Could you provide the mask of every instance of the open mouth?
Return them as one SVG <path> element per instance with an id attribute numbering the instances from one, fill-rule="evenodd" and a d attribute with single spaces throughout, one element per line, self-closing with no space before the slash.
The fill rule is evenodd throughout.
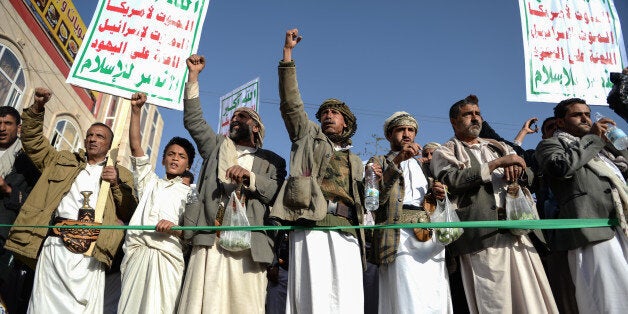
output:
<path id="1" fill-rule="evenodd" d="M 236 130 L 240 128 L 241 124 L 242 123 L 235 121 L 237 122 L 232 122 L 230 125 L 230 130 Z"/>

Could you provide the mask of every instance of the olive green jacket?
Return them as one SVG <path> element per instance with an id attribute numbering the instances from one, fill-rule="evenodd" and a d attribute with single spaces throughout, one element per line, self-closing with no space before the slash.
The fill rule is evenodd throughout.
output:
<path id="1" fill-rule="evenodd" d="M 368 163 L 375 163 L 380 165 L 382 169 L 382 180 L 379 181 L 380 201 L 378 210 L 372 212 L 376 225 L 387 225 L 409 223 L 414 223 L 418 222 L 418 210 L 404 210 L 403 205 L 405 194 L 405 181 L 402 169 L 395 164 L 393 160 L 398 155 L 394 152 L 390 151 L 385 155 L 381 155 L 373 156 Z M 373 229 L 372 253 L 369 257 L 372 263 L 379 265 L 384 264 L 390 264 L 394 262 L 396 258 L 400 239 L 400 229 L 396 228 L 392 229 Z M 426 179 L 429 179 L 429 171 L 426 171 L 427 167 L 416 158 L 412 158 L 421 168 Z"/>
<path id="2" fill-rule="evenodd" d="M 35 113 L 29 109 L 25 109 L 22 115 L 21 139 L 25 151 L 42 174 L 21 209 L 15 221 L 14 225 L 49 225 L 53 221 L 55 212 L 63 197 L 67 194 L 80 171 L 85 169 L 87 159 L 84 150 L 74 153 L 66 150 L 58 152 L 43 135 L 43 126 L 44 112 Z M 128 222 L 137 205 L 132 174 L 127 168 L 117 166 L 120 181 L 118 185 L 110 188 L 103 217 L 103 225 L 118 225 L 118 219 Z M 5 248 L 16 253 L 18 257 L 30 266 L 34 266 L 42 245 L 48 233 L 48 228 L 12 227 Z M 114 256 L 124 237 L 124 230 L 106 230 L 102 229 L 96 242 L 93 253 L 95 258 L 109 267 Z"/>
<path id="3" fill-rule="evenodd" d="M 308 119 L 299 90 L 296 75 L 296 69 L 293 62 L 287 63 L 281 62 L 279 68 L 280 111 L 290 138 L 292 145 L 290 156 L 290 177 L 283 185 L 271 211 L 271 216 L 287 221 L 305 220 L 310 221 L 319 221 L 325 218 L 327 214 L 327 203 L 320 191 L 320 184 L 333 154 L 334 150 L 334 145 L 324 133 L 318 124 Z M 363 221 L 364 208 L 363 203 L 363 175 L 364 167 L 360 158 L 352 152 L 349 157 L 351 179 L 350 188 L 359 222 Z M 298 200 L 297 194 L 307 198 L 312 198 L 309 207 L 297 208 L 288 204 L 287 199 L 288 195 Z M 312 182 L 301 182 L 304 184 L 293 184 L 292 178 L 312 178 Z M 311 195 L 300 195 L 308 188 Z"/>
<path id="4" fill-rule="evenodd" d="M 270 216 L 280 219 L 286 222 L 307 222 L 327 220 L 337 218 L 339 221 L 331 221 L 332 224 L 341 223 L 341 219 L 331 215 L 327 215 L 327 203 L 321 191 L 320 184 L 334 152 L 334 145 L 324 133 L 318 124 L 308 119 L 299 90 L 294 62 L 281 62 L 279 66 L 279 79 L 280 111 L 292 143 L 290 157 L 290 176 L 283 184 L 272 208 Z M 350 175 L 350 189 L 359 223 L 363 222 L 364 213 L 363 198 L 364 193 L 363 182 L 364 167 L 361 160 L 357 155 L 349 153 Z M 365 240 L 364 229 L 357 229 L 356 234 L 360 245 L 363 267 L 366 265 L 365 254 Z M 300 206 L 291 204 L 290 200 L 299 200 L 310 205 Z"/>

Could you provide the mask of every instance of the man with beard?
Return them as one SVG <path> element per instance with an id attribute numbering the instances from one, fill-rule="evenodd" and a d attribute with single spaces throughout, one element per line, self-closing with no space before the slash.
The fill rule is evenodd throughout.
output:
<path id="1" fill-rule="evenodd" d="M 550 242 L 551 251 L 565 255 L 574 285 L 578 309 L 579 313 L 625 313 L 628 306 L 628 301 L 625 297 L 628 293 L 628 241 L 625 215 L 628 208 L 628 190 L 625 185 L 628 174 L 628 152 L 615 149 L 605 136 L 606 130 L 616 123 L 608 118 L 603 118 L 593 124 L 590 117 L 590 108 L 583 99 L 572 98 L 561 101 L 554 109 L 555 122 L 558 128 L 553 137 L 547 138 L 540 142 L 536 151 L 536 157 L 558 205 L 558 218 L 566 219 L 609 218 L 619 218 L 620 227 L 580 228 L 555 230 Z"/>
<path id="2" fill-rule="evenodd" d="M 432 235 L 431 230 L 406 228 L 402 229 L 375 229 L 373 236 L 373 262 L 379 265 L 379 313 L 449 313 L 453 312 L 445 259 L 445 247 Z M 422 165 L 416 157 L 421 150 L 419 145 L 414 142 L 418 129 L 418 124 L 415 118 L 406 112 L 401 111 L 393 114 L 384 122 L 384 135 L 390 143 L 390 152 L 382 156 L 375 156 L 368 161 L 382 166 L 384 176 L 379 185 L 381 203 L 377 211 L 373 212 L 376 224 L 381 225 L 406 224 L 421 222 L 429 222 L 430 211 L 423 206 L 428 193 L 440 200 L 444 199 L 445 189 L 441 182 L 429 183 L 429 173 L 423 172 Z"/>
<path id="3" fill-rule="evenodd" d="M 315 114 L 320 124 L 309 120 L 298 88 L 295 65 L 291 58 L 293 49 L 300 40 L 296 28 L 286 32 L 282 60 L 279 65 L 279 80 L 280 110 L 292 144 L 290 167 L 290 176 L 282 188 L 273 207 L 272 216 L 285 222 L 308 226 L 346 226 L 357 225 L 362 222 L 364 209 L 362 202 L 363 186 L 362 182 L 364 167 L 358 156 L 350 152 L 351 139 L 357 128 L 355 117 L 346 104 L 338 99 L 326 99 Z M 290 236 L 288 291 L 286 313 L 363 313 L 363 285 L 361 257 L 364 241 L 362 229 L 345 229 L 336 231 L 295 230 Z"/>
<path id="4" fill-rule="evenodd" d="M 470 95 L 464 99 L 457 102 L 450 108 L 449 117 L 456 136 L 434 152 L 431 166 L 437 179 L 447 186 L 451 202 L 461 221 L 481 221 L 502 220 L 506 218 L 505 209 L 506 189 L 509 183 L 516 182 L 523 186 L 529 185 L 534 175 L 521 157 L 517 156 L 511 147 L 502 142 L 479 137 L 482 121 L 477 96 Z M 459 256 L 463 281 L 469 309 L 472 313 L 509 313 L 525 311 L 532 313 L 558 313 L 539 255 L 534 248 L 528 235 L 514 235 L 508 229 L 486 228 L 467 228 L 459 239 L 453 242 L 449 247 L 453 256 Z"/>
<path id="5" fill-rule="evenodd" d="M 261 148 L 264 135 L 264 126 L 258 113 L 249 108 L 241 107 L 236 109 L 231 119 L 229 136 L 225 137 L 216 133 L 204 120 L 199 97 L 198 76 L 205 66 L 204 56 L 192 55 L 186 61 L 189 72 L 184 96 L 184 125 L 192 137 L 204 161 L 199 177 L 198 186 L 199 194 L 197 203 L 187 207 L 184 213 L 184 226 L 215 226 L 221 224 L 225 208 L 233 191 L 237 192 L 241 197 L 250 225 L 262 225 L 272 203 L 286 175 L 285 160 L 273 152 Z M 185 232 L 183 237 L 193 245 L 180 302 L 179 313 L 264 313 L 267 281 L 266 268 L 273 260 L 272 240 L 262 231 L 251 231 L 250 249 L 234 252 L 219 246 L 216 231 Z"/>

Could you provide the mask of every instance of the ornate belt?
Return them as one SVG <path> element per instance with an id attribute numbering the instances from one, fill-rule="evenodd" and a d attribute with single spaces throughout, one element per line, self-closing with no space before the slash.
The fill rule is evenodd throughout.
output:
<path id="1" fill-rule="evenodd" d="M 64 244 L 68 250 L 74 253 L 81 254 L 88 250 L 92 242 L 97 240 L 101 229 L 71 228 L 52 228 L 52 235 L 59 237 L 63 240 Z M 79 220 L 75 220 L 58 217 L 55 220 L 55 226 L 98 226 L 102 223 L 91 222 Z"/>
<path id="2" fill-rule="evenodd" d="M 400 216 L 400 223 L 426 223 L 430 221 L 429 213 L 422 207 L 411 205 L 403 205 L 402 212 Z M 431 239 L 433 233 L 433 229 L 429 228 L 414 228 L 413 231 L 417 240 L 421 242 L 425 242 Z"/>

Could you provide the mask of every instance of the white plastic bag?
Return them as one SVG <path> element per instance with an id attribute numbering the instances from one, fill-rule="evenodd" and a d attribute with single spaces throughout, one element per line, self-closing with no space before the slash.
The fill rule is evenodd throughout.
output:
<path id="1" fill-rule="evenodd" d="M 445 199 L 441 201 L 439 199 L 437 202 L 437 206 L 430 218 L 431 222 L 460 222 L 459 218 L 455 210 L 451 206 L 450 202 L 446 194 Z M 440 242 L 444 245 L 447 245 L 458 239 L 463 233 L 463 228 L 436 228 L 435 233 L 438 240 Z"/>
<path id="2" fill-rule="evenodd" d="M 373 217 L 371 211 L 366 211 L 365 215 L 364 213 L 363 224 L 365 226 L 371 226 L 375 225 L 375 222 Z"/>
<path id="3" fill-rule="evenodd" d="M 246 231 L 224 230 L 220 232 L 219 245 L 224 249 L 235 252 L 250 249 L 251 245 L 251 231 Z M 227 226 L 250 226 L 246 215 L 246 210 L 244 206 L 240 201 L 234 190 L 231 194 L 229 201 L 226 206 L 222 225 Z"/>
<path id="4" fill-rule="evenodd" d="M 527 196 L 524 190 L 520 187 L 518 183 L 512 183 L 508 185 L 506 199 L 506 215 L 508 220 L 534 220 L 538 219 L 532 198 Z M 524 235 L 530 232 L 530 229 L 510 229 L 511 233 L 515 235 Z"/>

